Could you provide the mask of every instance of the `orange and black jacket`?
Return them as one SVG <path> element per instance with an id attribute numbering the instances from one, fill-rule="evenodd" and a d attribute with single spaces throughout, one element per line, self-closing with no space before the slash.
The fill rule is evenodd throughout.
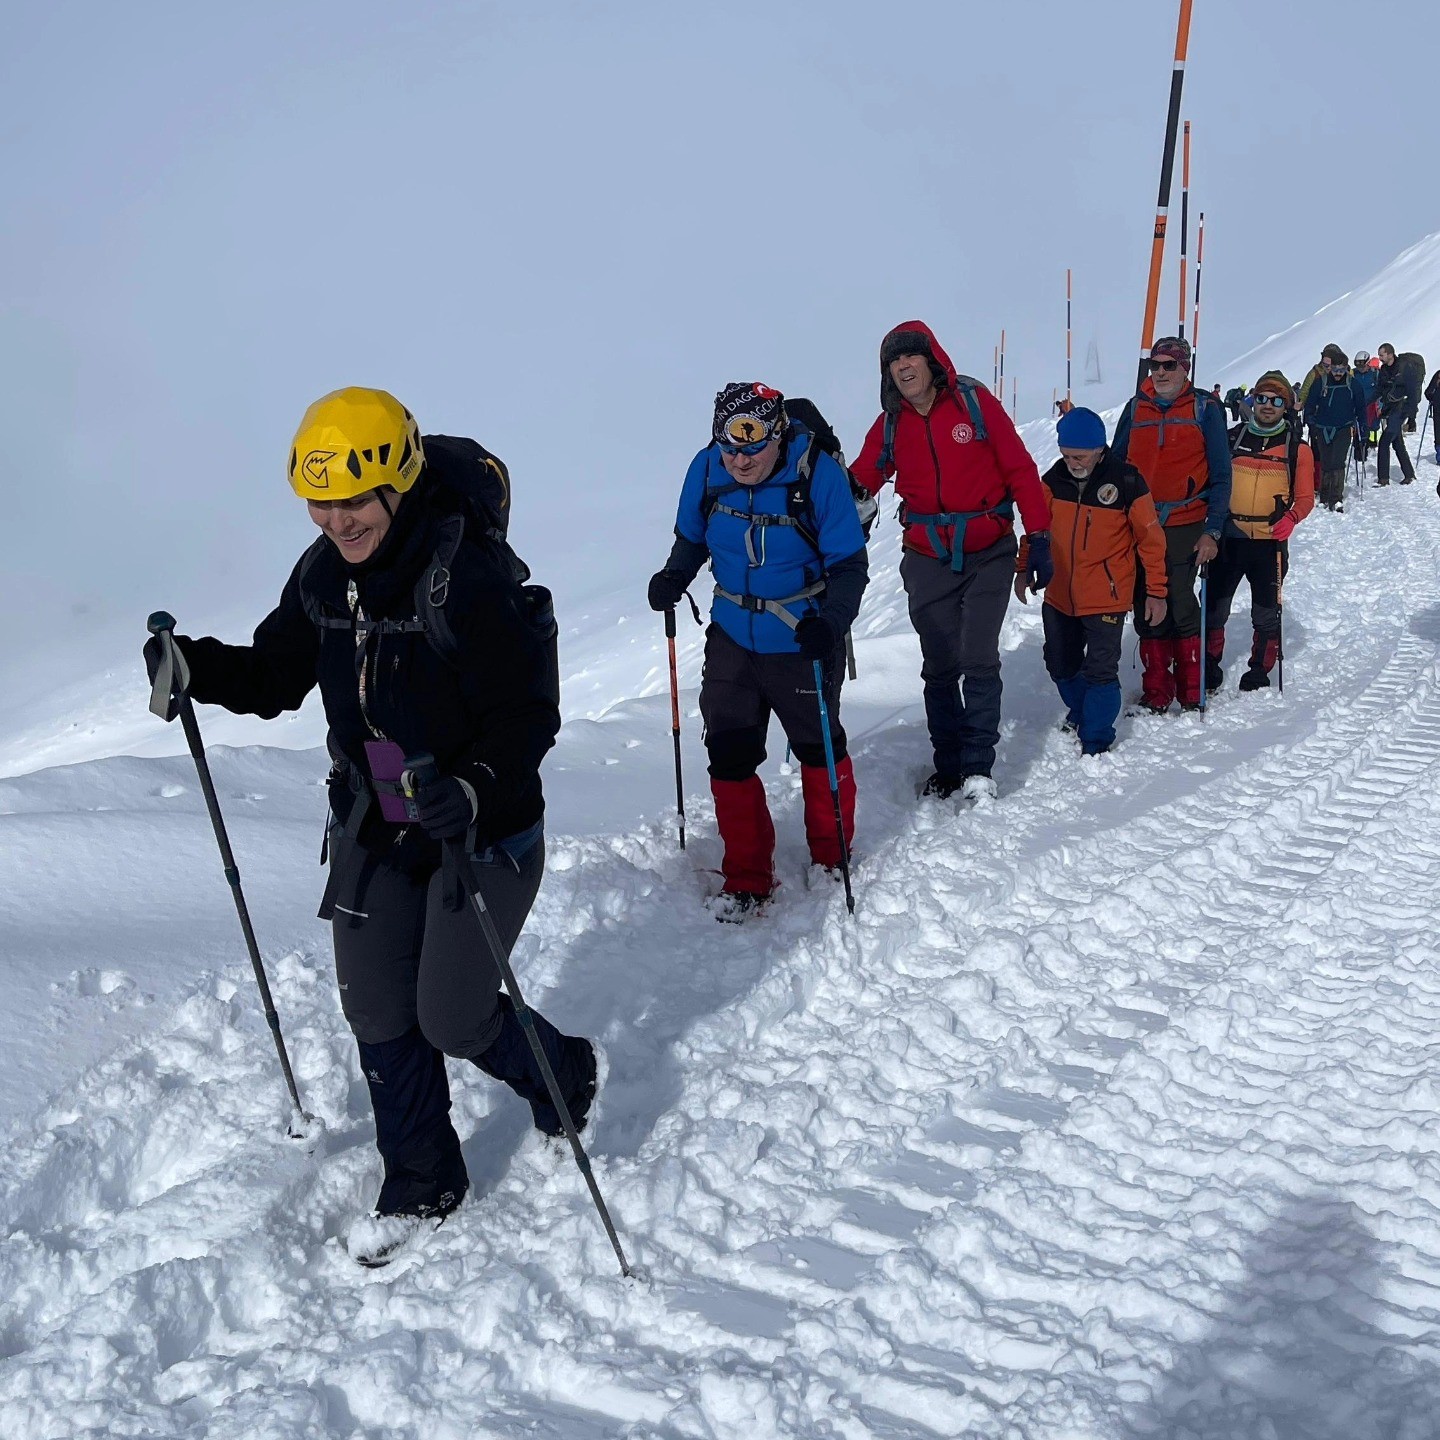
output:
<path id="1" fill-rule="evenodd" d="M 1294 418 L 1271 437 L 1255 433 L 1245 421 L 1230 431 L 1233 460 L 1232 494 L 1228 533 L 1261 540 L 1272 540 L 1271 525 L 1287 513 L 1297 525 L 1313 511 L 1315 501 L 1314 464 L 1311 446 L 1299 437 L 1299 418 Z"/>
<path id="2" fill-rule="evenodd" d="M 1154 503 L 1143 476 L 1112 449 L 1106 450 L 1090 476 L 1081 481 L 1072 476 L 1063 460 L 1058 460 L 1041 478 L 1051 509 L 1051 551 L 1055 573 L 1044 593 L 1045 602 L 1065 614 L 1075 616 L 1118 613 L 1130 609 L 1134 595 L 1137 553 L 1145 572 L 1147 593 L 1154 598 L 1167 597 L 1166 545 Z M 1019 556 L 1019 572 L 1024 574 L 1027 544 Z"/>

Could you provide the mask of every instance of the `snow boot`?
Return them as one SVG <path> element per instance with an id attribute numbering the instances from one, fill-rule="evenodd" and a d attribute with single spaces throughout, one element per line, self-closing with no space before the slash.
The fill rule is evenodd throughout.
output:
<path id="1" fill-rule="evenodd" d="M 996 784 L 989 775 L 972 775 L 965 778 L 961 787 L 961 797 L 964 802 L 978 808 L 985 808 L 993 802 L 998 793 Z"/>
<path id="2" fill-rule="evenodd" d="M 1142 685 L 1141 706 L 1153 714 L 1165 714 L 1176 695 L 1176 678 L 1172 670 L 1175 660 L 1175 640 L 1148 638 L 1140 640 L 1140 655 L 1142 667 Z"/>
<path id="3" fill-rule="evenodd" d="M 775 834 L 762 782 L 756 774 L 739 781 L 711 779 L 712 794 L 715 800 L 717 824 L 725 848 L 722 869 L 725 891 L 744 893 L 765 899 L 774 888 L 773 857 Z"/>
<path id="4" fill-rule="evenodd" d="M 1205 686 L 1207 693 L 1213 693 L 1222 688 L 1224 680 L 1222 665 L 1225 641 L 1225 628 L 1222 626 L 1209 628 L 1205 640 Z"/>
<path id="5" fill-rule="evenodd" d="M 361 1068 L 369 1087 L 376 1126 L 376 1143 L 385 1167 L 385 1178 L 374 1208 L 376 1215 L 442 1218 L 458 1206 L 468 1190 L 468 1178 L 457 1136 L 449 1118 L 450 1098 L 443 1054 L 426 1040 L 417 1025 L 399 1037 L 381 1043 L 358 1042 Z"/>
<path id="6" fill-rule="evenodd" d="M 963 777 L 947 775 L 937 771 L 931 774 L 923 785 L 921 792 L 922 799 L 932 797 L 947 801 L 962 788 L 965 782 Z"/>
<path id="7" fill-rule="evenodd" d="M 470 1059 L 480 1070 L 503 1083 L 529 1103 L 535 1127 L 547 1136 L 562 1136 L 565 1131 L 532 1048 L 509 995 L 502 992 L 497 1003 L 501 1019 L 500 1033 L 488 1049 Z M 583 1131 L 595 1093 L 597 1069 L 594 1047 L 584 1038 L 564 1035 L 542 1015 L 531 1009 L 534 1030 L 564 1098 L 577 1132 Z"/>
<path id="8" fill-rule="evenodd" d="M 1199 710 L 1201 703 L 1202 671 L 1202 639 L 1197 635 L 1180 639 L 1175 642 L 1175 672 L 1177 697 L 1184 711 Z"/>
<path id="9" fill-rule="evenodd" d="M 1264 636 L 1256 631 L 1253 636 L 1249 667 L 1239 681 L 1239 690 L 1247 692 L 1270 687 L 1270 673 L 1278 659 L 1279 641 L 1277 636 Z"/>
<path id="10" fill-rule="evenodd" d="M 801 772 L 806 836 L 812 863 L 828 868 L 839 868 L 842 859 L 827 766 L 801 765 Z M 847 853 L 853 845 L 856 792 L 852 761 L 848 755 L 836 762 L 839 801 Z"/>
<path id="11" fill-rule="evenodd" d="M 1121 688 L 1118 680 L 1103 684 L 1087 684 L 1078 732 L 1083 754 L 1098 754 L 1109 750 L 1115 739 L 1115 723 L 1122 706 Z"/>
<path id="12" fill-rule="evenodd" d="M 773 892 L 762 894 L 748 891 L 725 890 L 707 901 L 707 908 L 718 922 L 730 924 L 740 924 L 762 913 L 772 896 Z"/>
<path id="13" fill-rule="evenodd" d="M 346 1238 L 346 1251 L 355 1262 L 367 1268 L 381 1268 L 419 1249 L 424 1240 L 442 1225 L 446 1215 L 430 1216 L 376 1213 L 357 1221 L 351 1228 Z"/>

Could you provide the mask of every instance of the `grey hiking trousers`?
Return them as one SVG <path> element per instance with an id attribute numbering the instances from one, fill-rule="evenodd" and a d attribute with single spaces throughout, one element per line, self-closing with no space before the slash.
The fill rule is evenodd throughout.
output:
<path id="1" fill-rule="evenodd" d="M 448 1056 L 474 1060 L 493 1044 L 502 1026 L 498 1005 L 500 979 L 470 902 L 454 912 L 445 908 L 442 870 L 415 875 L 368 856 L 337 896 L 333 927 L 336 969 L 343 1012 L 358 1041 L 375 1044 L 397 1038 L 418 1025 L 426 1041 Z M 540 824 L 481 853 L 475 865 L 482 894 L 507 954 L 517 939 L 537 895 L 544 868 L 543 828 Z M 345 867 L 348 839 L 332 840 L 331 867 Z"/>

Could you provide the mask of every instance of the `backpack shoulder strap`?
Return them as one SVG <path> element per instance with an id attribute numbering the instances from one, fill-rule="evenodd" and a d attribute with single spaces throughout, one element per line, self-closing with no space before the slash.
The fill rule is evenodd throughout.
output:
<path id="1" fill-rule="evenodd" d="M 460 647 L 444 611 L 451 582 L 451 569 L 464 534 L 465 518 L 457 513 L 446 517 L 441 523 L 436 548 L 430 564 L 417 581 L 414 597 L 416 616 L 424 622 L 426 639 L 436 653 L 447 662 L 454 661 Z"/>
<path id="2" fill-rule="evenodd" d="M 970 416 L 975 432 L 975 438 L 981 441 L 988 440 L 988 435 L 983 419 L 978 394 L 981 382 L 973 377 L 962 374 L 956 374 L 956 392 L 962 399 Z"/>
<path id="3" fill-rule="evenodd" d="M 797 462 L 797 481 L 787 489 L 787 510 L 797 532 L 818 554 L 822 553 L 818 533 L 819 528 L 814 511 L 811 492 L 815 466 L 822 451 L 818 437 L 811 431 L 807 446 Z"/>
<path id="4" fill-rule="evenodd" d="M 320 600 L 310 582 L 312 569 L 325 553 L 329 542 L 322 536 L 317 538 L 302 556 L 298 566 L 297 580 L 301 600 L 306 616 L 319 629 L 335 629 L 354 630 L 353 616 L 343 616 Z"/>

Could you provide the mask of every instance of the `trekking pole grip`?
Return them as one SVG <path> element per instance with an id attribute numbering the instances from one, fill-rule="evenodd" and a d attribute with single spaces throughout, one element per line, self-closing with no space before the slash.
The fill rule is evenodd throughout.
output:
<path id="1" fill-rule="evenodd" d="M 665 607 L 664 614 L 665 634 L 668 640 L 676 638 L 677 630 L 676 610 L 674 606 Z"/>

